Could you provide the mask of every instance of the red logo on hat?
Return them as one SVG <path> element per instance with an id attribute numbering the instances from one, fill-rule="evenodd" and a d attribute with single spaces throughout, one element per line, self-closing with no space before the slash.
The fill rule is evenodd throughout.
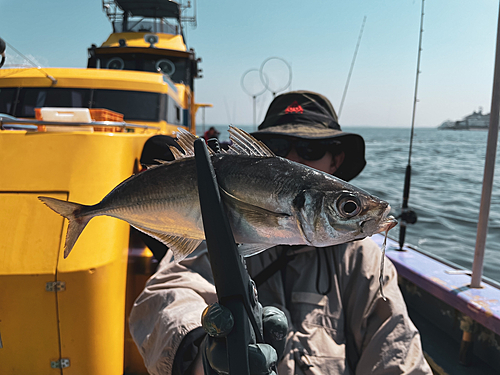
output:
<path id="1" fill-rule="evenodd" d="M 303 108 L 299 105 L 297 101 L 294 101 L 293 103 L 288 106 L 285 110 L 285 113 L 289 114 L 290 113 L 296 113 L 303 114 Z"/>

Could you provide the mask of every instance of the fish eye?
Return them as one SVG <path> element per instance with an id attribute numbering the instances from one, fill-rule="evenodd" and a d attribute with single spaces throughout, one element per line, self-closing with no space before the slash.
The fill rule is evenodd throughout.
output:
<path id="1" fill-rule="evenodd" d="M 337 209 L 340 215 L 344 217 L 349 218 L 356 216 L 361 210 L 361 206 L 360 202 L 358 198 L 350 194 L 345 194 L 340 197 L 337 202 Z"/>

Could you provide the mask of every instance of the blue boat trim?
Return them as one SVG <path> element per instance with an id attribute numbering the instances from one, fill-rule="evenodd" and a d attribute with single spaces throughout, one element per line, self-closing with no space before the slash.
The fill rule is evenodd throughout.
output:
<path id="1" fill-rule="evenodd" d="M 458 269 L 405 245 L 404 250 L 400 252 L 398 243 L 388 237 L 386 254 L 396 267 L 399 275 L 458 310 L 497 334 L 500 334 L 500 289 L 484 281 L 481 289 L 470 288 L 471 277 L 466 274 L 448 274 L 447 271 L 454 271 Z M 385 236 L 377 234 L 371 237 L 381 247 Z"/>

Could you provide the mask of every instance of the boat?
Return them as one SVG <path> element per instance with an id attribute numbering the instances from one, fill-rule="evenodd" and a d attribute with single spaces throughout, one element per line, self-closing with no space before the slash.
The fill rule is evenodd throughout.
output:
<path id="1" fill-rule="evenodd" d="M 0 147 L 1 153 L 0 210 L 0 374 L 146 374 L 142 359 L 129 334 L 127 318 L 133 302 L 142 289 L 155 264 L 151 252 L 131 231 L 129 224 L 108 218 L 99 218 L 89 225 L 71 257 L 63 260 L 62 252 L 67 225 L 64 219 L 46 209 L 36 198 L 40 195 L 89 203 L 97 202 L 119 183 L 140 170 L 139 159 L 146 140 L 157 134 L 170 135 L 180 127 L 196 134 L 195 113 L 202 105 L 195 103 L 194 80 L 200 76 L 199 61 L 193 49 L 188 49 L 183 33 L 181 7 L 177 2 L 166 0 L 139 1 L 123 0 L 103 0 L 103 8 L 114 29 L 103 45 L 89 47 L 87 68 L 44 68 L 36 66 L 9 68 L 3 50 L 0 74 Z"/>
<path id="2" fill-rule="evenodd" d="M 489 125 L 490 114 L 483 114 L 481 107 L 478 111 L 474 111 L 470 114 L 457 121 L 448 120 L 439 125 L 437 129 L 444 130 L 487 130 Z"/>

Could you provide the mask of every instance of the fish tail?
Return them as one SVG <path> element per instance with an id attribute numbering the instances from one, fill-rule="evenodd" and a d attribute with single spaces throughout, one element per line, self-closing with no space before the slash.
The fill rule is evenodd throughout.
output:
<path id="1" fill-rule="evenodd" d="M 88 223 L 94 216 L 93 214 L 85 215 L 79 215 L 86 206 L 76 203 L 61 200 L 49 197 L 40 196 L 37 198 L 54 211 L 69 220 L 69 224 L 65 242 L 64 258 L 67 258 L 83 230 Z"/>

